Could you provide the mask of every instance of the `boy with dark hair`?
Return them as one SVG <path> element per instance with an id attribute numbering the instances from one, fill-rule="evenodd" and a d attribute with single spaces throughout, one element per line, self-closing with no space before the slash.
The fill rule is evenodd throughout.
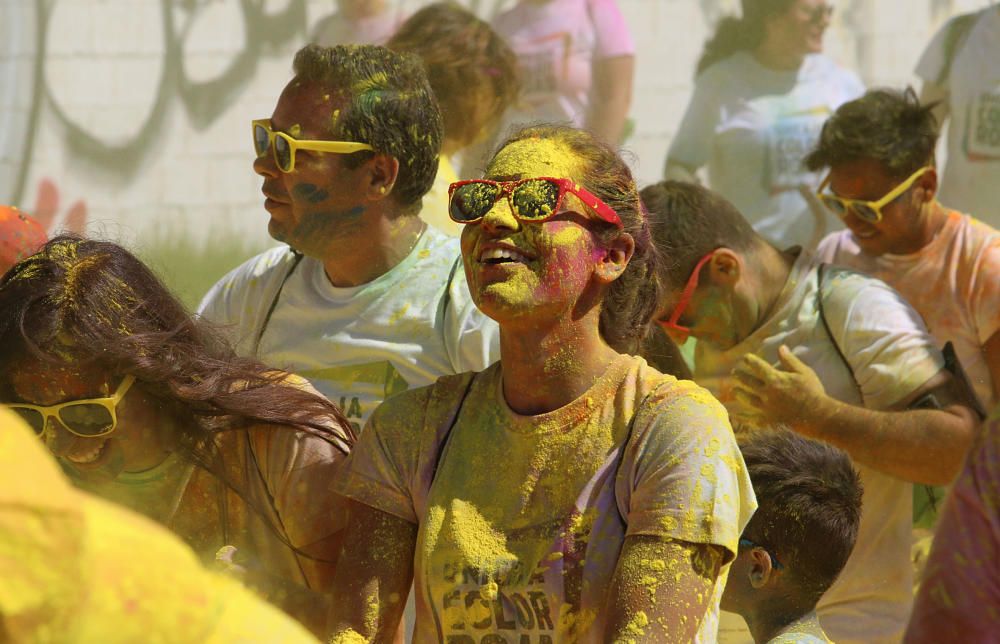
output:
<path id="1" fill-rule="evenodd" d="M 854 547 L 859 528 L 862 503 L 862 484 L 847 455 L 840 450 L 799 436 L 784 428 L 743 432 L 739 437 L 739 442 L 759 504 L 740 541 L 740 549 L 731 569 L 722 601 L 722 608 L 741 614 L 747 622 L 756 644 L 809 644 L 830 642 L 816 617 L 815 605 L 840 574 Z"/>
<path id="2" fill-rule="evenodd" d="M 1000 232 L 969 216 L 947 208 L 937 200 L 938 182 L 934 153 L 938 132 L 931 106 L 922 105 L 913 90 L 874 90 L 840 107 L 825 124 L 818 145 L 805 160 L 811 170 L 830 168 L 817 196 L 827 208 L 842 218 L 848 229 L 828 235 L 819 245 L 818 253 L 824 261 L 842 265 L 879 278 L 900 292 L 920 314 L 941 346 L 951 341 L 981 404 L 991 409 L 1000 399 Z"/>

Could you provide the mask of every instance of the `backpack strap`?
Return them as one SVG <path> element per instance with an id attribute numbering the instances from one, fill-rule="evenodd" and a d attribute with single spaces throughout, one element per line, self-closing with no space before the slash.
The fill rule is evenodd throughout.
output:
<path id="1" fill-rule="evenodd" d="M 836 337 L 832 332 L 826 316 L 824 303 L 825 297 L 825 272 L 829 265 L 825 263 L 821 263 L 818 267 L 817 272 L 817 287 L 816 304 L 818 316 L 827 335 L 838 356 L 850 374 L 861 401 L 864 402 L 864 396 L 860 385 L 857 380 L 854 370 L 838 343 Z"/>
<path id="2" fill-rule="evenodd" d="M 432 486 L 459 414 L 475 378 L 476 372 L 467 372 L 461 374 L 445 376 L 438 379 L 434 385 L 427 406 L 424 418 L 424 435 L 430 435 L 433 430 L 434 444 L 438 446 L 431 469 L 430 483 Z"/>
<path id="3" fill-rule="evenodd" d="M 271 318 L 280 298 L 283 288 L 301 262 L 304 256 L 303 254 L 293 249 L 289 249 L 294 256 L 290 267 L 285 274 L 280 283 L 272 298 L 263 320 L 255 336 L 250 355 L 255 359 L 259 359 L 258 353 L 262 339 Z"/>

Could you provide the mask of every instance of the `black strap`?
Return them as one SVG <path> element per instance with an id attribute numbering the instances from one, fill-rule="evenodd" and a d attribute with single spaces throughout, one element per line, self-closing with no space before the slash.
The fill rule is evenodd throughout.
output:
<path id="1" fill-rule="evenodd" d="M 842 350 L 837 341 L 835 336 L 832 332 L 825 314 L 824 302 L 825 296 L 824 290 L 825 286 L 825 272 L 828 265 L 822 262 L 818 267 L 817 272 L 817 292 L 816 303 L 818 316 L 831 343 L 840 359 L 850 374 L 862 404 L 864 403 L 864 396 L 860 385 L 857 380 L 853 367 Z"/>
<path id="2" fill-rule="evenodd" d="M 275 293 L 271 301 L 262 323 L 256 335 L 251 354 L 255 358 L 259 358 L 258 353 L 263 336 L 268 326 L 269 322 L 278 303 L 280 296 L 285 285 L 303 259 L 304 255 L 293 249 L 289 250 L 294 256 L 291 266 L 284 276 Z"/>

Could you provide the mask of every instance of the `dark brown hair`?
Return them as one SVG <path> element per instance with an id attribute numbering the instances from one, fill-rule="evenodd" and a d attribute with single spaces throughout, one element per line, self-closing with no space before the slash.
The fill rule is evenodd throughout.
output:
<path id="1" fill-rule="evenodd" d="M 54 366 L 77 368 L 90 365 L 111 376 L 132 374 L 140 387 L 163 407 L 163 412 L 178 418 L 181 448 L 192 461 L 225 480 L 213 436 L 220 431 L 239 429 L 263 423 L 309 432 L 338 444 L 354 442 L 351 426 L 340 410 L 326 399 L 289 384 L 282 373 L 250 359 L 239 357 L 208 325 L 192 317 L 160 281 L 139 259 L 117 244 L 62 235 L 49 241 L 38 253 L 17 263 L 0 281 L 0 396 L 13 401 L 12 369 Z"/>
<path id="2" fill-rule="evenodd" d="M 696 76 L 712 65 L 728 58 L 741 51 L 755 50 L 761 43 L 765 35 L 765 21 L 771 17 L 787 12 L 796 0 L 742 0 L 742 17 L 738 18 L 730 16 L 720 20 L 714 33 L 705 45 L 696 67 Z"/>
<path id="3" fill-rule="evenodd" d="M 393 50 L 415 54 L 422 60 L 431 85 L 438 100 L 443 118 L 445 138 L 457 141 L 463 147 L 473 143 L 483 130 L 496 124 L 509 105 L 515 101 L 519 90 L 519 76 L 516 56 L 501 36 L 476 15 L 453 2 L 438 2 L 420 9 L 402 25 L 386 46 Z M 476 104 L 484 95 L 490 97 L 491 103 L 484 115 Z M 481 120 L 471 117 L 482 113 Z"/>
<path id="4" fill-rule="evenodd" d="M 916 93 L 910 86 L 904 90 L 884 89 L 870 90 L 862 97 L 841 105 L 823 126 L 818 144 L 803 162 L 812 171 L 865 159 L 876 160 L 894 177 L 902 179 L 924 166 L 933 163 L 938 134 L 937 123 L 932 111 L 936 104 L 922 105 Z"/>
<path id="5" fill-rule="evenodd" d="M 659 302 L 660 293 L 657 275 L 657 250 L 652 242 L 649 222 L 642 206 L 634 179 L 628 166 L 615 150 L 585 130 L 559 125 L 541 125 L 523 128 L 502 144 L 500 150 L 515 142 L 531 139 L 554 139 L 567 147 L 581 166 L 580 175 L 572 178 L 616 211 L 623 224 L 623 232 L 630 234 L 635 241 L 635 250 L 625 272 L 612 283 L 603 301 L 600 322 L 601 336 L 615 349 L 624 353 L 636 353 L 648 332 L 648 328 Z M 621 234 L 613 226 L 607 225 L 609 235 Z"/>
<path id="6" fill-rule="evenodd" d="M 683 287 L 700 259 L 713 250 L 724 247 L 737 251 L 747 251 L 757 244 L 766 243 L 734 206 L 719 195 L 697 184 L 675 181 L 664 181 L 644 188 L 641 193 L 642 200 L 655 223 L 652 229 L 652 237 L 660 255 L 659 272 L 664 288 L 671 290 Z"/>
<path id="7" fill-rule="evenodd" d="M 834 447 L 807 439 L 783 428 L 739 431 L 738 440 L 759 506 L 743 532 L 746 538 L 776 553 L 796 588 L 795 601 L 810 610 L 837 578 L 854 548 L 860 523 L 863 489 L 859 476 L 846 453 Z"/>
<path id="8" fill-rule="evenodd" d="M 319 84 L 332 94 L 340 96 L 345 104 L 330 133 L 334 138 L 370 144 L 377 153 L 389 154 L 400 162 L 399 173 L 393 192 L 398 203 L 405 207 L 415 206 L 430 189 L 436 176 L 443 129 L 440 109 L 419 59 L 412 54 L 400 53 L 375 45 L 342 45 L 327 47 L 311 44 L 299 50 L 294 57 L 293 68 L 297 80 Z M 354 169 L 374 155 L 370 150 L 344 156 L 343 162 Z"/>

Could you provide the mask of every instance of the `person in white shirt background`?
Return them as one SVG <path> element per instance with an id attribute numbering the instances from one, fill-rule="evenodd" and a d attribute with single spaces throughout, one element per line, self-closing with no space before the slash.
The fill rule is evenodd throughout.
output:
<path id="1" fill-rule="evenodd" d="M 961 212 L 971 214 L 994 228 L 1000 228 L 1000 64 L 1000 6 L 992 6 L 974 13 L 957 16 L 942 27 L 929 44 L 918 62 L 916 73 L 924 82 L 921 92 L 921 102 L 928 104 L 936 102 L 935 115 L 941 124 L 948 123 L 947 158 L 943 168 L 940 191 L 942 201 Z"/>
<path id="2" fill-rule="evenodd" d="M 698 170 L 707 165 L 707 184 L 734 204 L 762 236 L 782 248 L 794 244 L 814 246 L 828 230 L 841 227 L 835 217 L 810 209 L 800 190 L 814 189 L 819 179 L 800 163 L 817 138 L 823 122 L 839 105 L 864 93 L 860 78 L 822 54 L 824 36 L 834 8 L 823 0 L 742 0 L 743 17 L 723 19 L 701 55 L 691 101 L 668 151 L 665 172 L 666 178 L 695 181 Z"/>

